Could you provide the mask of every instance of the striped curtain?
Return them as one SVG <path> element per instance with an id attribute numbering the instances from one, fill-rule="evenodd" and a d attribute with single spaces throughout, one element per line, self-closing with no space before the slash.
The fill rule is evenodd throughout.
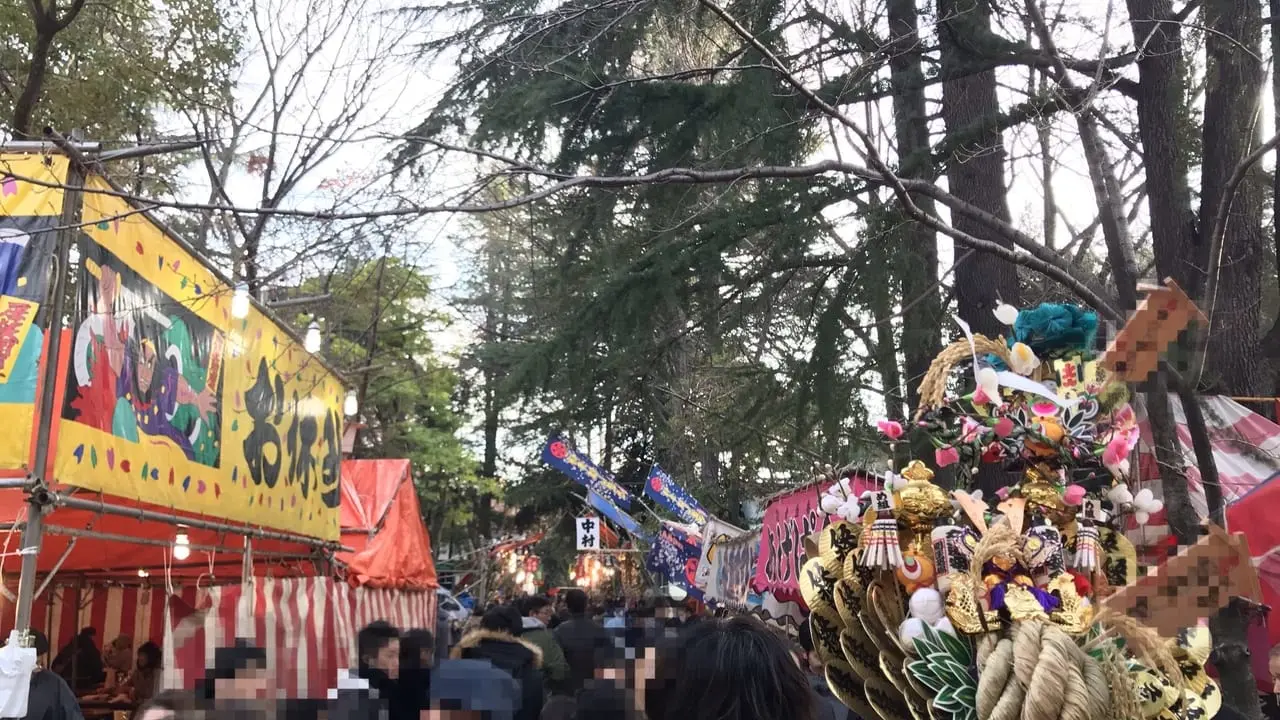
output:
<path id="1" fill-rule="evenodd" d="M 52 586 L 33 606 L 33 626 L 45 632 L 55 653 L 84 627 L 97 628 L 100 645 L 123 634 L 132 636 L 135 647 L 150 640 L 164 647 L 166 687 L 191 689 L 213 663 L 215 649 L 232 644 L 237 637 L 248 637 L 266 650 L 280 698 L 324 698 L 335 682 L 338 669 L 353 667 L 356 661 L 355 636 L 360 627 L 381 619 L 403 629 L 434 628 L 436 607 L 434 591 L 419 592 L 357 588 L 330 578 L 256 578 L 252 585 L 185 586 L 167 601 L 163 589 L 113 586 Z M 7 600 L 0 603 L 0 637 L 6 637 L 15 620 L 12 605 Z"/>

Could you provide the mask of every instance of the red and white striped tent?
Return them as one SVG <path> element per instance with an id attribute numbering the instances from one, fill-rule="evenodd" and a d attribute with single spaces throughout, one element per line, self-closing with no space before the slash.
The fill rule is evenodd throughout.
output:
<path id="1" fill-rule="evenodd" d="M 1202 396 L 1202 408 L 1210 434 L 1226 511 L 1227 530 L 1246 535 L 1261 582 L 1264 603 L 1280 609 L 1280 525 L 1275 522 L 1276 510 L 1280 503 L 1280 426 L 1225 396 Z M 1201 517 L 1207 517 L 1207 502 L 1181 403 L 1177 396 L 1170 396 L 1193 505 Z M 1149 424 L 1140 405 L 1135 402 L 1142 436 L 1137 455 L 1135 490 L 1149 487 L 1158 499 L 1162 494 Z M 1155 565 L 1166 557 L 1169 537 L 1164 510 L 1153 516 L 1147 527 L 1140 528 L 1132 524 L 1127 534 Z M 1267 659 L 1267 648 L 1280 642 L 1280 622 L 1273 617 L 1268 628 L 1259 628 L 1250 639 L 1255 675 L 1261 687 L 1270 687 Z"/>
<path id="2" fill-rule="evenodd" d="M 265 648 L 281 698 L 325 697 L 339 669 L 355 665 L 355 631 L 372 621 L 385 620 L 401 628 L 434 628 L 436 580 L 429 540 L 421 520 L 407 460 L 344 461 L 342 471 L 342 506 L 343 544 L 354 551 L 337 554 L 337 566 L 264 556 L 254 558 L 252 577 L 245 583 L 240 566 L 229 570 L 216 552 L 189 567 L 178 568 L 168 577 L 102 577 L 80 569 L 59 573 L 34 602 L 32 626 L 46 633 L 55 652 L 85 627 L 97 628 L 100 643 L 124 635 L 132 637 L 135 647 L 149 640 L 165 646 L 167 686 L 191 688 L 211 664 L 214 651 L 241 636 Z M 10 598 L 0 599 L 0 636 L 6 636 L 14 621 Z"/>

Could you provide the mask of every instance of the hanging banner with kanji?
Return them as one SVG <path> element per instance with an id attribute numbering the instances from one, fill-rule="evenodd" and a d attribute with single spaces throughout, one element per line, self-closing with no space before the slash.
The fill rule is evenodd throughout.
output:
<path id="1" fill-rule="evenodd" d="M 645 488 L 645 493 L 659 505 L 676 515 L 681 522 L 701 527 L 708 522 L 709 516 L 699 502 L 655 463 L 651 469 Z"/>
<path id="2" fill-rule="evenodd" d="M 599 467 L 585 455 L 577 451 L 564 437 L 552 436 L 544 447 L 542 457 L 545 463 L 624 510 L 630 510 L 631 494 L 617 482 L 611 474 Z"/>
<path id="3" fill-rule="evenodd" d="M 598 518 L 589 517 L 579 517 L 575 519 L 575 537 L 577 551 L 595 551 L 601 549 L 600 536 L 600 522 Z"/>
<path id="4" fill-rule="evenodd" d="M 0 154 L 0 414 L 4 417 L 5 431 L 0 434 L 0 474 L 24 476 L 30 463 L 36 401 L 47 318 L 40 317 L 39 308 L 46 300 L 64 194 L 57 186 L 65 180 L 67 159 L 59 156 Z"/>
<path id="5" fill-rule="evenodd" d="M 93 176 L 87 182 L 83 212 L 86 237 L 80 244 L 76 283 L 79 290 L 55 458 L 55 479 L 67 484 L 167 507 L 337 541 L 344 387 L 339 380 L 277 324 L 254 307 L 243 320 L 230 316 L 232 289 L 148 217 L 111 193 L 109 184 Z"/>
<path id="6" fill-rule="evenodd" d="M 702 541 L 698 536 L 690 534 L 672 525 L 664 523 L 659 533 L 655 538 L 646 559 L 646 567 L 652 573 L 683 589 L 693 598 L 702 599 L 702 590 L 696 585 L 696 575 L 701 552 Z"/>
<path id="7" fill-rule="evenodd" d="M 820 510 L 819 502 L 822 494 L 832 483 L 826 482 L 808 485 L 773 499 L 766 508 L 761 534 L 761 540 L 755 573 L 754 586 L 758 590 L 772 592 L 780 601 L 787 602 L 799 599 L 799 574 L 806 557 L 804 539 L 828 525 L 830 518 Z"/>

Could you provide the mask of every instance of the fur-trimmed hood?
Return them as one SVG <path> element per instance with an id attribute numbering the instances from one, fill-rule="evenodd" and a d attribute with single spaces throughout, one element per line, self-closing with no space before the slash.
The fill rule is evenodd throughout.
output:
<path id="1" fill-rule="evenodd" d="M 468 658 L 487 658 L 496 666 L 511 670 L 526 662 L 531 662 L 535 668 L 542 668 L 543 656 L 541 649 L 534 644 L 502 631 L 479 629 L 465 634 L 451 652 L 451 657 L 455 659 Z"/>

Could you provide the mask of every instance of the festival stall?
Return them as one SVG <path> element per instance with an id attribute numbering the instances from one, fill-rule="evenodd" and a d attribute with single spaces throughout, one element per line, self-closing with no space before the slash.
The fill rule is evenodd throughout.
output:
<path id="1" fill-rule="evenodd" d="M 105 178 L 94 173 L 93 145 L 19 143 L 0 150 L 0 407 L 7 425 L 0 437 L 0 532 L 6 532 L 1 560 L 7 625 L 46 630 L 56 652 L 80 623 L 97 626 L 99 645 L 127 634 L 135 645 L 172 636 L 166 615 L 195 617 L 236 593 L 256 599 L 293 629 L 278 644 L 297 643 L 306 622 L 323 629 L 344 616 L 327 583 L 340 543 L 340 468 L 344 410 L 354 412 L 340 379 L 318 355 L 319 328 L 302 339 L 150 214 L 129 204 Z M 310 642 L 342 647 L 344 636 L 317 634 Z M 239 605 L 242 629 L 255 620 Z M 300 586 L 284 584 L 297 577 L 309 578 Z M 69 317 L 66 331 L 49 332 Z"/>
<path id="2" fill-rule="evenodd" d="M 857 494 L 833 485 L 819 505 L 838 516 L 809 540 L 796 575 L 806 604 L 815 647 L 826 662 L 826 680 L 834 694 L 862 717 L 886 720 L 1034 718 L 1045 720 L 1097 718 L 1213 718 L 1223 706 L 1222 693 L 1205 671 L 1213 643 L 1204 620 L 1234 597 L 1259 598 L 1258 580 L 1244 538 L 1210 525 L 1199 542 L 1166 559 L 1160 574 L 1142 574 L 1126 528 L 1150 523 L 1163 508 L 1149 493 L 1131 491 L 1129 458 L 1140 436 L 1127 388 L 1153 370 L 1164 345 L 1150 337 L 1172 339 L 1196 311 L 1171 285 L 1168 294 L 1153 293 L 1101 355 L 1094 348 L 1098 318 L 1081 308 L 1049 304 L 1020 312 L 1002 305 L 996 316 L 1011 327 L 1009 339 L 966 334 L 939 354 L 924 379 L 914 427 L 935 445 L 932 465 L 953 470 L 958 489 L 949 493 L 934 483 L 934 472 L 918 457 L 879 486 Z M 1013 476 L 989 501 L 970 489 L 984 464 Z M 903 425 L 886 421 L 879 425 L 891 445 L 906 439 Z M 958 378 L 964 394 L 949 392 Z"/>
<path id="3" fill-rule="evenodd" d="M 107 578 L 79 572 L 65 572 L 35 602 L 32 625 L 48 634 L 55 649 L 72 639 L 81 628 L 93 626 L 104 644 L 124 634 L 136 642 L 163 642 L 170 628 L 170 686 L 183 687 L 202 676 L 214 650 L 239 638 L 248 638 L 265 648 L 279 688 L 286 697 L 324 697 L 339 671 L 354 664 L 354 632 L 373 620 L 384 620 L 402 628 L 434 628 L 436 579 L 427 532 L 421 518 L 408 460 L 345 460 L 343 466 L 341 518 L 344 544 L 354 549 L 338 553 L 327 574 L 323 565 L 275 562 L 270 555 L 255 558 L 254 579 L 242 584 L 241 567 L 199 578 L 175 577 L 166 626 L 165 584 L 157 578 Z M 12 613 L 5 613 L 3 631 L 12 626 Z M 206 551 L 201 544 L 193 550 L 198 556 Z"/>

